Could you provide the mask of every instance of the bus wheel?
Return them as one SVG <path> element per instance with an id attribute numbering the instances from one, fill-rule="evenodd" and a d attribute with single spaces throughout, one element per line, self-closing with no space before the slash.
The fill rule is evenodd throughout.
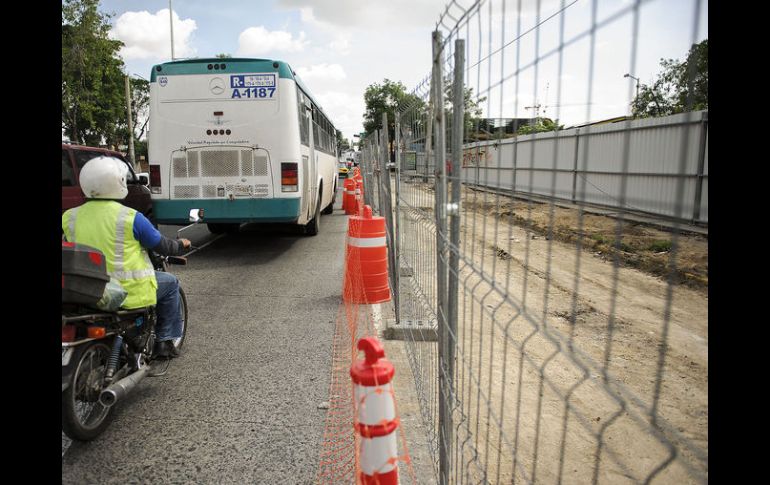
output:
<path id="1" fill-rule="evenodd" d="M 313 219 L 306 224 L 304 228 L 305 235 L 310 236 L 314 236 L 318 234 L 320 229 L 321 208 L 320 206 L 321 202 L 321 198 L 319 193 L 319 198 L 316 204 L 316 208 L 315 213 Z"/>

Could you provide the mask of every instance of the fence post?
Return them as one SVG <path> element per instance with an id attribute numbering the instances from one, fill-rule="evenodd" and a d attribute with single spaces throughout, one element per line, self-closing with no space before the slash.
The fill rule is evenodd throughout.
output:
<path id="1" fill-rule="evenodd" d="M 385 217 L 386 204 L 385 198 L 387 194 L 384 194 L 382 190 L 388 177 L 388 160 L 390 157 L 390 151 L 388 145 L 389 134 L 388 125 L 388 113 L 382 113 L 382 134 L 380 137 L 380 177 L 377 181 L 377 199 L 380 206 L 380 215 Z"/>
<path id="2" fill-rule="evenodd" d="M 372 157 L 373 161 L 372 166 L 372 179 L 369 190 L 365 192 L 370 193 L 369 200 L 369 204 L 374 208 L 379 215 L 380 212 L 379 207 L 379 195 L 380 173 L 380 167 L 381 163 L 379 159 L 380 155 L 380 141 L 381 137 L 380 134 L 381 130 L 376 130 L 375 135 L 375 142 L 372 148 Z M 375 199 L 374 192 L 377 188 L 377 196 Z"/>
<path id="3" fill-rule="evenodd" d="M 452 99 L 453 119 L 451 143 L 452 158 L 451 173 L 447 175 L 451 180 L 451 195 L 448 213 L 450 228 L 449 260 L 448 281 L 448 323 L 447 348 L 448 400 L 452 405 L 447 409 L 451 414 L 455 400 L 454 386 L 455 366 L 455 349 L 457 341 L 459 269 L 460 214 L 462 174 L 462 150 L 464 134 L 464 92 L 465 40 L 457 39 L 455 43 L 453 87 Z"/>
<path id="4" fill-rule="evenodd" d="M 395 154 L 396 158 L 395 165 L 395 210 L 393 216 L 394 238 L 393 251 L 395 264 L 392 269 L 394 276 L 394 289 L 393 294 L 396 318 L 396 325 L 400 324 L 400 234 L 399 230 L 400 204 L 399 200 L 400 196 L 400 179 L 401 157 L 400 117 L 400 112 L 395 111 Z"/>
<path id="5" fill-rule="evenodd" d="M 708 118 L 708 112 L 703 112 L 700 124 L 700 137 L 698 159 L 698 167 L 695 190 L 695 197 L 693 211 L 693 223 L 699 222 L 702 197 L 702 189 L 704 176 L 705 158 L 705 152 L 707 136 Z"/>
<path id="6" fill-rule="evenodd" d="M 513 148 L 512 169 L 511 194 L 515 201 L 516 193 L 517 165 L 518 149 L 519 137 L 518 135 L 513 138 L 512 150 Z"/>
<path id="7" fill-rule="evenodd" d="M 390 268 L 388 272 L 393 295 L 397 294 L 398 288 L 396 285 L 396 274 L 398 270 L 395 258 L 395 236 L 393 220 L 391 179 L 388 164 L 390 160 L 390 144 L 388 120 L 387 112 L 382 114 L 383 132 L 383 136 L 381 140 L 381 157 L 384 162 L 384 168 L 381 172 L 380 199 L 380 214 L 385 217 L 386 225 L 386 239 L 388 250 L 388 264 Z"/>
<path id="8" fill-rule="evenodd" d="M 448 485 L 451 466 L 450 462 L 452 437 L 452 422 L 448 402 L 449 391 L 447 384 L 451 378 L 447 374 L 448 342 L 446 300 L 447 296 L 446 259 L 446 157 L 443 78 L 443 45 L 441 32 L 435 30 L 432 35 L 433 39 L 433 76 L 432 83 L 434 128 L 435 132 L 435 206 L 437 253 L 437 307 L 439 388 L 438 392 L 439 424 L 439 485 Z"/>
<path id="9" fill-rule="evenodd" d="M 579 143 L 579 133 L 580 129 L 576 127 L 575 134 L 575 143 L 574 158 L 573 171 L 572 194 L 572 198 L 571 196 L 572 203 L 576 203 L 576 194 L 577 172 L 578 165 Z"/>
<path id="10" fill-rule="evenodd" d="M 433 132 L 433 94 L 432 91 L 429 97 L 429 106 L 426 126 L 425 147 L 424 166 L 422 181 L 427 184 L 429 178 L 428 176 L 429 172 L 429 162 L 433 155 L 433 138 L 432 140 Z M 433 81 L 431 81 L 431 91 L 433 88 Z"/>

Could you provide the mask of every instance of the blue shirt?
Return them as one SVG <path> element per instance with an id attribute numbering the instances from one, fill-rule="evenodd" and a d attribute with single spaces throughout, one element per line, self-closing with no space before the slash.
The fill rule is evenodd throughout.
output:
<path id="1" fill-rule="evenodd" d="M 136 240 L 145 248 L 152 249 L 160 243 L 162 235 L 142 213 L 137 211 L 134 219 L 133 230 L 133 234 Z"/>

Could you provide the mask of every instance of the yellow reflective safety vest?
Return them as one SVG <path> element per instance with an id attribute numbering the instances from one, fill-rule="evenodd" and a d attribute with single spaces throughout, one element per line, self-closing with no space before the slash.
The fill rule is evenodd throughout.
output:
<path id="1" fill-rule="evenodd" d="M 121 307 L 127 309 L 139 308 L 157 304 L 157 285 L 154 269 L 145 250 L 134 236 L 133 227 L 136 211 L 113 200 L 91 200 L 80 206 L 67 210 L 62 216 L 62 227 L 67 241 L 92 246 L 103 252 L 106 258 L 106 268 L 109 275 L 117 279 L 129 294 Z"/>

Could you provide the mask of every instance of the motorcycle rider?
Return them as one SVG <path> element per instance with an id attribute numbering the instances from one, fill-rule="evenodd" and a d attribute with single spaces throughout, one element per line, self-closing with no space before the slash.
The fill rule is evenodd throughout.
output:
<path id="1" fill-rule="evenodd" d="M 99 156 L 87 162 L 80 171 L 80 186 L 87 200 L 84 204 L 68 210 L 62 214 L 62 227 L 66 241 L 93 246 L 105 254 L 108 274 L 119 281 L 128 294 L 121 308 L 132 309 L 155 305 L 157 314 L 155 356 L 161 358 L 173 358 L 179 354 L 173 343 L 173 339 L 181 337 L 182 323 L 178 280 L 173 274 L 155 271 L 146 250 L 150 249 L 162 255 L 180 255 L 190 247 L 190 241 L 182 238 L 176 240 L 167 238 L 161 234 L 143 214 L 120 203 L 128 194 L 127 183 L 128 167 L 122 160 L 108 156 Z"/>

